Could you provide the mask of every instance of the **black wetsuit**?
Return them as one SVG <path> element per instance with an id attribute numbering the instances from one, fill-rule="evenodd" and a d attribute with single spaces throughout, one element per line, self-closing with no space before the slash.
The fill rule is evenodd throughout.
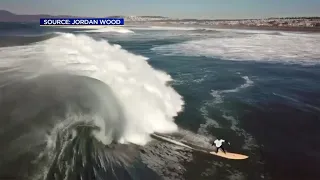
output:
<path id="1" fill-rule="evenodd" d="M 222 144 L 220 147 L 216 148 L 216 152 L 217 154 L 220 148 L 225 154 L 226 152 L 224 148 Z"/>

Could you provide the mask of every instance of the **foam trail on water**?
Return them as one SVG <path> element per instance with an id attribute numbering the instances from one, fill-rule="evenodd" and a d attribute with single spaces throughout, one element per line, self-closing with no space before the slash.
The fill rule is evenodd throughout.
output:
<path id="1" fill-rule="evenodd" d="M 212 98 L 213 96 L 214 98 L 213 104 L 218 104 L 223 103 L 223 94 L 230 93 L 235 93 L 241 90 L 249 87 L 253 85 L 254 82 L 250 79 L 249 78 L 248 76 L 244 76 L 242 77 L 245 81 L 245 83 L 233 89 L 221 90 L 212 90 L 210 94 L 211 94 Z"/>
<path id="2" fill-rule="evenodd" d="M 245 81 L 245 83 L 240 86 L 235 88 L 236 89 L 225 90 L 221 90 L 220 93 L 232 93 L 237 92 L 242 89 L 244 89 L 250 86 L 252 86 L 253 82 L 254 81 L 250 80 L 248 76 L 244 76 L 242 77 Z"/>
<path id="3" fill-rule="evenodd" d="M 114 93 L 119 102 L 125 117 L 121 132 L 123 133 L 119 141 L 123 143 L 131 142 L 136 144 L 143 145 L 148 142 L 150 134 L 155 132 L 162 133 L 168 133 L 177 131 L 177 127 L 172 118 L 177 115 L 183 108 L 184 103 L 181 96 L 172 88 L 165 84 L 172 79 L 168 74 L 154 69 L 146 62 L 147 58 L 142 56 L 135 55 L 121 48 L 121 45 L 112 45 L 104 40 L 97 41 L 85 35 L 80 35 L 66 34 L 62 33 L 57 37 L 41 42 L 27 46 L 0 48 L 1 67 L 10 68 L 18 68 L 21 72 L 28 73 L 22 77 L 30 78 L 59 69 L 59 70 L 71 72 L 79 75 L 83 75 L 98 79 L 109 85 Z M 109 132 L 97 134 L 98 138 L 103 142 Z M 103 127 L 104 121 L 100 121 L 96 124 Z"/>
<path id="4" fill-rule="evenodd" d="M 243 76 L 241 77 L 244 81 L 245 79 L 245 82 L 239 86 L 233 89 L 221 90 L 212 90 L 211 93 L 210 93 L 213 98 L 212 100 L 206 101 L 200 109 L 200 111 L 202 115 L 205 119 L 207 121 L 203 124 L 200 124 L 200 128 L 198 130 L 199 133 L 204 134 L 208 134 L 207 129 L 207 128 L 212 126 L 216 128 L 221 128 L 220 124 L 209 116 L 208 108 L 212 108 L 219 104 L 223 103 L 224 99 L 224 94 L 231 93 L 235 93 L 247 88 L 253 85 L 255 83 L 247 76 Z M 235 130 L 236 124 L 233 120 L 231 129 Z"/>

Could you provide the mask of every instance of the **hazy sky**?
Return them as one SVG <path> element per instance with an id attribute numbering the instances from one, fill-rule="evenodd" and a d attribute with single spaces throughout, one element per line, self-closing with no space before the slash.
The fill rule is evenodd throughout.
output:
<path id="1" fill-rule="evenodd" d="M 37 14 L 41 13 L 50 14 L 55 14 L 89 16 L 94 16 L 98 17 L 110 15 L 158 15 L 171 17 L 188 18 L 259 18 L 268 17 L 291 16 L 320 16 L 320 0 L 0 0 L 0 9 L 7 10 L 20 14 Z"/>

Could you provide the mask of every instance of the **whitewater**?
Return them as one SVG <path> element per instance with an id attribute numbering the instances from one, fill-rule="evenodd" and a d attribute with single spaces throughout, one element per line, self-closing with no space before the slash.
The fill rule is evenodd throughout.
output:
<path id="1" fill-rule="evenodd" d="M 149 135 L 155 132 L 162 133 L 173 132 L 177 130 L 177 125 L 173 122 L 173 118 L 182 110 L 183 102 L 182 97 L 170 87 L 166 85 L 172 79 L 169 75 L 158 70 L 153 69 L 148 63 L 146 57 L 135 55 L 126 51 L 118 45 L 111 45 L 105 40 L 95 40 L 85 35 L 59 34 L 57 37 L 28 46 L 0 48 L 1 67 L 11 69 L 18 68 L 22 71 L 28 71 L 28 77 L 40 76 L 47 73 L 64 72 L 91 77 L 100 80 L 109 85 L 112 91 L 120 103 L 121 108 L 124 113 L 124 122 L 122 127 L 115 128 L 114 131 L 121 134 L 118 142 L 123 143 L 133 143 L 141 145 L 145 144 L 150 140 Z M 108 137 L 109 130 L 105 128 L 104 132 L 95 135 L 98 139 L 106 144 L 111 143 L 112 138 Z M 94 122 L 100 127 L 111 128 L 106 126 L 106 122 Z"/>
<path id="2" fill-rule="evenodd" d="M 183 110 L 184 100 L 168 83 L 173 80 L 169 75 L 162 71 L 152 68 L 148 63 L 148 58 L 130 53 L 117 44 L 111 44 L 106 40 L 97 40 L 83 34 L 56 33 L 48 39 L 23 46 L 0 47 L 0 71 L 1 75 L 0 86 L 1 94 L 0 103 L 2 116 L 6 117 L 0 122 L 4 125 L 0 128 L 1 140 L 5 148 L 0 148 L 2 160 L 0 164 L 2 174 L 13 174 L 15 163 L 24 161 L 29 170 L 20 170 L 15 172 L 25 178 L 38 179 L 55 179 L 56 175 L 63 179 L 73 179 L 78 176 L 87 180 L 90 173 L 97 179 L 106 177 L 118 179 L 121 174 L 127 178 L 135 178 L 139 175 L 133 175 L 130 168 L 136 161 L 140 146 L 144 146 L 153 139 L 149 136 L 154 133 L 172 133 L 178 131 L 178 127 L 174 121 L 174 117 Z M 22 129 L 16 132 L 12 129 Z"/>
<path id="3" fill-rule="evenodd" d="M 316 34 L 290 33 L 269 31 L 271 32 L 262 31 L 242 30 L 216 30 L 217 34 L 216 37 L 213 37 L 190 40 L 184 42 L 160 46 L 153 47 L 152 50 L 158 53 L 166 55 L 190 56 L 199 57 L 203 56 L 207 57 L 220 58 L 224 60 L 241 61 L 247 61 L 294 64 L 312 65 L 319 64 L 320 50 L 319 52 L 320 40 L 320 35 Z"/>

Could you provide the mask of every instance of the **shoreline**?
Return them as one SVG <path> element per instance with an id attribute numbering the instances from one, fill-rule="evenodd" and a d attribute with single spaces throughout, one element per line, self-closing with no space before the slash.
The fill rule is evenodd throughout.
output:
<path id="1" fill-rule="evenodd" d="M 182 24 L 174 23 L 176 24 L 170 23 L 166 23 L 160 22 L 162 23 L 156 22 L 126 22 L 124 28 L 127 24 L 127 26 L 150 26 L 169 27 L 177 27 L 194 28 L 192 27 L 199 28 L 204 28 L 223 29 L 231 29 L 250 30 L 259 30 L 274 31 L 278 31 L 297 32 L 301 32 L 316 33 L 320 33 L 320 27 L 295 27 L 275 26 L 255 26 L 235 25 L 202 25 L 192 24 L 188 25 L 186 24 Z"/>

